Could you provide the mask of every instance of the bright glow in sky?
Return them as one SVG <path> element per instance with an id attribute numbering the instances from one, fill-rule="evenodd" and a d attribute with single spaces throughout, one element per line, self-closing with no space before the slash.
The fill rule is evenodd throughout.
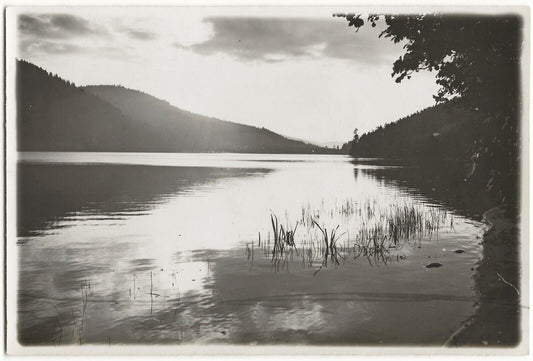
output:
<path id="1" fill-rule="evenodd" d="M 364 27 L 356 34 L 344 19 L 331 17 L 332 9 L 323 8 L 273 7 L 203 7 L 97 8 L 67 7 L 53 8 L 16 9 L 19 14 L 16 38 L 19 42 L 18 56 L 79 85 L 100 84 L 115 84 L 139 90 L 168 101 L 177 107 L 211 117 L 267 128 L 287 136 L 320 143 L 341 143 L 350 139 L 354 128 L 358 128 L 360 134 L 434 104 L 432 97 L 437 88 L 433 73 L 418 73 L 410 80 L 397 85 L 391 77 L 393 61 L 403 53 L 401 45 L 395 45 L 387 39 L 379 39 L 379 28 Z"/>

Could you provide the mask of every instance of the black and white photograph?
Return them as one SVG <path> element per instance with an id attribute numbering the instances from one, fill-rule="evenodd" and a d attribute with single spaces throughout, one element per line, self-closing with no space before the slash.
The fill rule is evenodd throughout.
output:
<path id="1" fill-rule="evenodd" d="M 43 6 L 5 6 L 5 182 L 6 342 L 8 355 L 191 354 L 449 354 L 521 355 L 529 353 L 529 136 L 530 8 L 526 6 L 396 6 L 260 5 L 197 5 Z"/>

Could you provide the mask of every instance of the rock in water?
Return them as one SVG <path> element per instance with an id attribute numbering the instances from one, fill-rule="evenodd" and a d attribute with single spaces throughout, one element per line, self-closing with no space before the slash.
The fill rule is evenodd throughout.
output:
<path id="1" fill-rule="evenodd" d="M 442 264 L 438 263 L 434 262 L 436 263 L 431 263 L 427 265 L 426 264 L 426 268 L 437 268 L 443 266 Z"/>

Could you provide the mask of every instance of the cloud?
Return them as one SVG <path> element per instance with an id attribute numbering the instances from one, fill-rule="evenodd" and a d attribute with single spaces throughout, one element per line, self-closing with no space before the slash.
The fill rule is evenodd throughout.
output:
<path id="1" fill-rule="evenodd" d="M 18 28 L 21 34 L 28 37 L 52 39 L 65 38 L 71 38 L 77 36 L 81 36 L 105 33 L 104 29 L 98 27 L 81 17 L 69 14 L 59 14 L 24 14 L 19 16 L 18 21 Z"/>
<path id="2" fill-rule="evenodd" d="M 112 43 L 114 37 L 110 34 L 105 26 L 98 25 L 79 16 L 68 14 L 54 13 L 48 14 L 21 14 L 18 19 L 19 39 L 19 51 L 22 57 L 66 55 L 79 54 L 117 59 L 126 58 L 129 54 L 127 47 Z M 143 34 L 134 34 L 130 36 L 143 37 Z M 98 38 L 88 38 L 94 35 Z M 151 36 L 144 34 L 145 38 Z"/>
<path id="3" fill-rule="evenodd" d="M 345 59 L 366 64 L 374 64 L 391 63 L 401 52 L 401 48 L 383 39 L 378 38 L 379 30 L 371 29 L 354 34 L 353 28 L 349 28 L 346 22 L 341 19 L 270 18 L 228 17 L 216 17 L 203 20 L 212 26 L 213 36 L 209 39 L 203 42 L 192 45 L 188 48 L 197 53 L 207 55 L 218 53 L 224 53 L 241 60 L 248 61 L 281 62 L 291 58 L 309 57 L 314 58 L 330 58 Z M 176 47 L 183 48 L 179 43 Z"/>
<path id="4" fill-rule="evenodd" d="M 129 36 L 136 39 L 145 41 L 155 39 L 157 36 L 157 34 L 153 32 L 142 30 L 129 30 L 125 33 Z"/>
<path id="5" fill-rule="evenodd" d="M 30 54 L 34 55 L 51 54 L 70 54 L 83 52 L 85 49 L 77 45 L 68 43 L 54 42 L 46 40 L 25 40 L 20 42 L 20 51 L 23 56 Z"/>
<path id="6" fill-rule="evenodd" d="M 28 39 L 20 42 L 19 49 L 22 57 L 50 55 L 67 55 L 80 54 L 115 59 L 126 59 L 131 56 L 130 49 L 126 49 L 112 46 L 82 46 L 62 41 L 56 41 Z"/>

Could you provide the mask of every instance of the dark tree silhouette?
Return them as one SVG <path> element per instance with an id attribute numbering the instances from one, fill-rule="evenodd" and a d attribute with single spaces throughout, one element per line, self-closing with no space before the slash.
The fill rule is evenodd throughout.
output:
<path id="1" fill-rule="evenodd" d="M 356 128 L 354 129 L 353 138 L 353 142 L 354 144 L 358 143 L 359 139 L 358 130 L 358 128 Z"/>
<path id="2" fill-rule="evenodd" d="M 520 60 L 522 45 L 522 17 L 515 15 L 491 16 L 455 16 L 442 14 L 392 15 L 370 14 L 366 20 L 373 28 L 381 20 L 386 26 L 379 36 L 403 45 L 406 52 L 393 63 L 391 75 L 398 84 L 415 73 L 424 70 L 436 72 L 436 79 L 440 88 L 434 98 L 437 103 L 453 103 L 453 107 L 462 107 L 479 114 L 472 117 L 473 137 L 465 139 L 461 159 L 471 163 L 468 168 L 476 171 L 465 174 L 467 178 L 473 177 L 487 185 L 487 189 L 498 194 L 500 200 L 516 196 L 520 150 L 519 132 L 520 102 Z M 366 24 L 360 15 L 339 13 L 332 16 L 345 18 L 357 31 Z M 358 145 L 352 147 L 352 154 L 357 155 L 358 149 L 377 150 L 364 141 L 371 138 L 362 136 Z M 428 149 L 424 156 L 430 156 L 435 142 L 431 140 L 423 146 Z M 384 134 L 383 129 L 377 129 L 373 135 Z M 435 155 L 441 156 L 447 152 L 438 151 Z M 408 138 L 414 134 L 404 134 Z"/>
<path id="3" fill-rule="evenodd" d="M 485 111 L 508 111 L 516 108 L 519 91 L 517 85 L 519 81 L 519 64 L 522 41 L 521 33 L 523 20 L 517 16 L 454 16 L 439 14 L 427 14 L 425 15 L 369 15 L 367 20 L 374 27 L 378 21 L 384 21 L 386 26 L 379 36 L 404 45 L 405 53 L 394 62 L 392 75 L 396 82 L 400 82 L 414 73 L 423 70 L 436 71 L 437 82 L 441 87 L 434 97 L 437 102 L 443 102 L 459 96 L 467 106 Z M 358 30 L 365 23 L 359 14 L 333 14 L 347 19 L 349 26 L 353 26 Z"/>

